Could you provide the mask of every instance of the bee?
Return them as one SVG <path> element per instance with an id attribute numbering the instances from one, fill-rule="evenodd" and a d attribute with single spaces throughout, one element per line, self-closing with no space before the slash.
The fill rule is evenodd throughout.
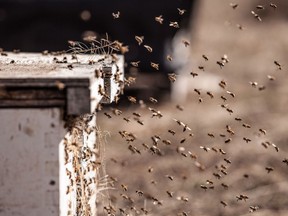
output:
<path id="1" fill-rule="evenodd" d="M 226 202 L 222 200 L 220 202 L 224 207 L 228 206 L 227 202 Z"/>
<path id="2" fill-rule="evenodd" d="M 187 11 L 184 9 L 177 8 L 177 9 L 179 13 L 179 15 L 182 15 Z"/>
<path id="3" fill-rule="evenodd" d="M 225 103 L 227 99 L 227 98 L 223 96 L 221 96 L 221 98 Z"/>
<path id="4" fill-rule="evenodd" d="M 226 91 L 227 94 L 231 95 L 231 97 L 235 98 L 235 94 L 234 93 L 230 91 Z"/>
<path id="5" fill-rule="evenodd" d="M 257 5 L 256 8 L 256 9 L 260 10 L 264 10 L 265 8 L 265 7 L 261 5 Z"/>
<path id="6" fill-rule="evenodd" d="M 221 186 L 225 189 L 227 190 L 229 187 L 227 184 L 223 183 L 221 183 Z"/>
<path id="7" fill-rule="evenodd" d="M 251 125 L 244 123 L 241 125 L 245 128 L 251 128 Z"/>
<path id="8" fill-rule="evenodd" d="M 190 76 L 191 74 L 193 78 L 199 75 L 197 74 L 199 73 L 191 72 L 190 72 Z"/>
<path id="9" fill-rule="evenodd" d="M 213 147 L 210 149 L 217 153 L 219 151 L 214 147 Z"/>
<path id="10" fill-rule="evenodd" d="M 238 6 L 238 4 L 232 3 L 230 3 L 230 6 L 234 9 L 236 9 Z"/>
<path id="11" fill-rule="evenodd" d="M 239 194 L 241 195 L 236 196 L 237 201 L 242 200 L 246 201 L 246 200 L 250 198 L 246 195 Z"/>
<path id="12" fill-rule="evenodd" d="M 260 16 L 256 13 L 253 11 L 251 11 L 252 14 L 257 20 L 261 22 L 262 20 Z"/>
<path id="13" fill-rule="evenodd" d="M 136 120 L 137 122 L 138 123 L 141 125 L 144 125 L 144 122 L 139 119 Z"/>
<path id="14" fill-rule="evenodd" d="M 120 11 L 117 11 L 115 14 L 113 11 L 112 15 L 114 19 L 118 19 L 120 16 Z"/>
<path id="15" fill-rule="evenodd" d="M 177 133 L 173 130 L 168 129 L 170 130 L 167 131 L 173 135 L 175 135 Z"/>
<path id="16" fill-rule="evenodd" d="M 243 120 L 239 117 L 235 117 L 235 120 L 237 121 L 241 121 Z"/>
<path id="17" fill-rule="evenodd" d="M 224 141 L 226 144 L 227 144 L 231 142 L 232 140 L 232 138 L 229 138 Z"/>
<path id="18" fill-rule="evenodd" d="M 195 92 L 199 95 L 201 95 L 201 93 L 199 89 L 194 89 Z"/>
<path id="19" fill-rule="evenodd" d="M 225 170 L 221 169 L 220 171 L 225 175 L 227 175 L 227 172 Z"/>
<path id="20" fill-rule="evenodd" d="M 98 78 L 102 77 L 102 71 L 98 69 L 95 69 L 94 74 L 95 77 Z"/>
<path id="21" fill-rule="evenodd" d="M 226 158 L 224 158 L 224 160 L 227 164 L 231 164 L 232 163 L 231 160 L 230 160 Z"/>
<path id="22" fill-rule="evenodd" d="M 11 60 L 10 63 L 10 64 L 14 64 L 15 62 L 15 60 Z M 68 66 L 68 68 L 69 68 L 69 67 Z"/>
<path id="23" fill-rule="evenodd" d="M 275 9 L 277 8 L 277 5 L 272 3 L 268 4 L 271 5 L 269 6 Z"/>
<path id="24" fill-rule="evenodd" d="M 147 149 L 148 151 L 149 147 L 147 144 L 143 143 L 142 142 L 142 146 L 146 149 Z"/>
<path id="25" fill-rule="evenodd" d="M 210 148 L 204 146 L 200 146 L 200 148 L 207 152 L 210 151 Z"/>
<path id="26" fill-rule="evenodd" d="M 280 71 L 282 69 L 281 64 L 279 62 L 275 60 L 274 63 L 278 68 Z"/>
<path id="27" fill-rule="evenodd" d="M 174 83 L 176 80 L 176 74 L 174 73 L 168 73 L 168 77 L 170 81 Z"/>
<path id="28" fill-rule="evenodd" d="M 127 97 L 130 102 L 136 104 L 137 102 L 137 101 L 136 97 L 130 96 Z"/>
<path id="29" fill-rule="evenodd" d="M 173 23 L 171 20 L 169 26 L 176 28 L 180 28 L 178 22 L 174 21 Z"/>
<path id="30" fill-rule="evenodd" d="M 171 62 L 173 59 L 169 54 L 168 56 L 167 54 L 166 59 Z"/>
<path id="31" fill-rule="evenodd" d="M 123 190 L 123 191 L 127 191 L 128 190 L 128 186 L 123 184 L 121 184 L 121 186 Z"/>
<path id="32" fill-rule="evenodd" d="M 233 110 L 229 108 L 226 108 L 226 111 L 230 114 L 234 113 L 233 112 Z"/>
<path id="33" fill-rule="evenodd" d="M 249 82 L 252 87 L 256 88 L 258 84 L 257 82 Z"/>
<path id="34" fill-rule="evenodd" d="M 166 175 L 166 177 L 170 179 L 172 182 L 174 179 L 174 177 L 169 175 Z"/>
<path id="35" fill-rule="evenodd" d="M 268 147 L 267 143 L 263 142 L 260 144 L 265 148 L 267 149 Z"/>
<path id="36" fill-rule="evenodd" d="M 279 147 L 277 147 L 274 143 L 270 144 L 273 146 L 277 153 L 278 151 L 279 153 Z"/>
<path id="37" fill-rule="evenodd" d="M 151 62 L 150 64 L 151 66 L 152 67 L 157 70 L 159 70 L 159 64 Z"/>
<path id="38" fill-rule="evenodd" d="M 222 80 L 221 80 L 219 84 L 220 87 L 224 89 L 225 89 L 227 85 L 226 81 Z"/>
<path id="39" fill-rule="evenodd" d="M 176 105 L 176 108 L 181 111 L 185 110 L 184 109 L 181 105 L 177 104 L 179 105 Z"/>
<path id="40" fill-rule="evenodd" d="M 171 145 L 171 141 L 169 140 L 162 140 L 163 143 L 167 145 Z"/>
<path id="41" fill-rule="evenodd" d="M 137 117 L 141 117 L 141 114 L 134 112 L 133 111 L 133 115 L 135 115 Z"/>
<path id="42" fill-rule="evenodd" d="M 259 130 L 262 134 L 266 135 L 267 131 L 266 133 L 266 130 L 260 128 Z"/>
<path id="43" fill-rule="evenodd" d="M 136 189 L 136 193 L 140 196 L 142 196 L 144 194 L 143 191 L 137 190 Z"/>
<path id="44" fill-rule="evenodd" d="M 171 199 L 173 196 L 173 192 L 167 191 L 166 192 L 169 196 Z"/>
<path id="45" fill-rule="evenodd" d="M 220 66 L 221 70 L 225 65 L 222 61 L 217 61 L 216 63 Z"/>
<path id="46" fill-rule="evenodd" d="M 206 62 L 207 61 L 209 60 L 207 56 L 203 54 L 202 56 Z"/>
<path id="47" fill-rule="evenodd" d="M 213 173 L 214 176 L 218 179 L 220 179 L 222 176 L 221 175 L 217 173 Z"/>
<path id="48" fill-rule="evenodd" d="M 204 67 L 205 66 L 198 66 L 198 70 L 199 69 L 203 71 L 205 70 Z"/>
<path id="49" fill-rule="evenodd" d="M 140 62 L 141 61 L 133 61 L 135 62 L 130 62 L 131 65 L 135 67 L 138 67 Z"/>
<path id="50" fill-rule="evenodd" d="M 285 160 L 284 158 L 282 162 L 286 164 L 287 166 L 288 164 L 288 159 L 286 157 Z"/>
<path id="51" fill-rule="evenodd" d="M 209 90 L 207 93 L 208 97 L 209 95 L 212 100 L 214 98 L 214 96 Z"/>
<path id="52" fill-rule="evenodd" d="M 185 47 L 190 46 L 190 42 L 186 40 L 183 39 L 182 42 L 183 43 Z"/>
<path id="53" fill-rule="evenodd" d="M 161 24 L 163 24 L 164 19 L 163 19 L 162 15 L 160 15 L 157 17 L 156 15 L 155 20 L 155 21 Z"/>
<path id="54" fill-rule="evenodd" d="M 275 79 L 275 77 L 270 75 L 267 75 L 267 76 L 270 81 L 274 81 Z"/>
<path id="55" fill-rule="evenodd" d="M 215 137 L 213 133 L 208 133 L 207 135 L 212 138 L 216 138 Z"/>
<path id="56" fill-rule="evenodd" d="M 269 174 L 271 172 L 274 171 L 274 168 L 272 167 L 265 167 L 265 171 L 266 169 Z"/>
<path id="57" fill-rule="evenodd" d="M 208 188 L 206 185 L 200 185 L 200 187 L 206 191 Z"/>
<path id="58" fill-rule="evenodd" d="M 63 90 L 66 86 L 63 82 L 59 81 L 55 81 L 55 84 L 59 90 Z"/>
<path id="59" fill-rule="evenodd" d="M 149 99 L 153 104 L 154 102 L 154 104 L 158 102 L 158 100 L 152 97 L 149 97 Z"/>
<path id="60" fill-rule="evenodd" d="M 147 50 L 149 52 L 153 52 L 153 51 L 152 47 L 148 46 L 149 45 L 144 45 L 144 46 Z"/>
<path id="61" fill-rule="evenodd" d="M 257 206 L 249 206 L 249 212 L 252 213 L 258 210 L 260 208 Z"/>
<path id="62" fill-rule="evenodd" d="M 104 115 L 108 117 L 110 120 L 112 117 L 112 116 L 106 112 L 104 112 Z"/>
<path id="63" fill-rule="evenodd" d="M 238 24 L 236 25 L 239 30 L 243 30 L 245 28 L 240 24 Z"/>
<path id="64" fill-rule="evenodd" d="M 206 183 L 211 185 L 215 183 L 214 182 L 210 180 L 206 180 Z"/>
<path id="65" fill-rule="evenodd" d="M 145 36 L 135 36 L 135 40 L 137 41 L 139 46 L 143 43 L 144 37 Z"/>
<path id="66" fill-rule="evenodd" d="M 243 136 L 243 140 L 247 143 L 253 141 L 251 139 L 244 137 Z"/>
<path id="67" fill-rule="evenodd" d="M 122 119 L 125 120 L 127 123 L 130 122 L 130 119 L 125 117 Z"/>

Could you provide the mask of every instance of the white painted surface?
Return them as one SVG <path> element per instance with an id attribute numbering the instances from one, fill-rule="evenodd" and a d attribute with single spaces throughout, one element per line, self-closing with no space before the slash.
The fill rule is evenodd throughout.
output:
<path id="1" fill-rule="evenodd" d="M 1 130 L 0 142 L 0 216 L 20 216 L 59 215 L 59 152 L 59 144 L 65 133 L 60 113 L 60 109 L 0 109 L 0 132 Z"/>

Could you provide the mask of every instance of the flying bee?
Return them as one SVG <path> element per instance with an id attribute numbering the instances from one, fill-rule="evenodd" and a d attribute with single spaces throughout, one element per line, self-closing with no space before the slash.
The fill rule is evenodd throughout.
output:
<path id="1" fill-rule="evenodd" d="M 249 82 L 252 87 L 256 88 L 258 84 L 258 83 L 254 81 L 255 82 L 250 81 L 252 82 Z"/>
<path id="2" fill-rule="evenodd" d="M 260 128 L 259 130 L 262 134 L 266 135 L 267 131 L 266 133 L 266 130 Z"/>
<path id="3" fill-rule="evenodd" d="M 266 89 L 266 86 L 262 85 L 257 88 L 259 89 L 257 90 L 262 91 Z"/>
<path id="4" fill-rule="evenodd" d="M 207 61 L 209 60 L 207 56 L 203 54 L 202 56 L 206 62 Z"/>
<path id="5" fill-rule="evenodd" d="M 137 41 L 139 46 L 143 43 L 144 37 L 145 36 L 135 36 L 135 40 Z"/>
<path id="6" fill-rule="evenodd" d="M 183 43 L 185 47 L 190 46 L 190 42 L 184 39 L 183 38 L 182 43 Z"/>
<path id="7" fill-rule="evenodd" d="M 230 91 L 226 91 L 226 93 L 230 95 L 231 97 L 235 98 L 235 94 L 234 93 Z"/>
<path id="8" fill-rule="evenodd" d="M 212 150 L 216 153 L 218 153 L 218 150 L 214 147 L 212 147 L 211 150 Z"/>
<path id="9" fill-rule="evenodd" d="M 153 104 L 154 102 L 154 104 L 158 102 L 158 100 L 152 97 L 149 97 L 149 99 Z"/>
<path id="10" fill-rule="evenodd" d="M 221 80 L 219 84 L 220 87 L 224 89 L 225 89 L 227 85 L 226 81 L 222 80 Z"/>
<path id="11" fill-rule="evenodd" d="M 204 146 L 200 146 L 200 148 L 207 152 L 210 151 L 210 148 Z"/>
<path id="12" fill-rule="evenodd" d="M 153 52 L 153 50 L 151 46 L 145 45 L 143 46 L 146 48 L 148 52 Z"/>
<path id="13" fill-rule="evenodd" d="M 234 111 L 230 108 L 226 108 L 226 111 L 231 115 L 233 112 Z"/>
<path id="14" fill-rule="evenodd" d="M 216 138 L 215 137 L 213 133 L 208 133 L 207 135 L 212 138 Z"/>
<path id="15" fill-rule="evenodd" d="M 245 128 L 251 128 L 251 125 L 247 124 L 248 123 L 244 123 L 241 125 Z"/>
<path id="16" fill-rule="evenodd" d="M 279 147 L 277 147 L 274 143 L 270 144 L 273 146 L 277 153 L 278 151 L 279 153 Z"/>
<path id="17" fill-rule="evenodd" d="M 258 5 L 257 4 L 256 9 L 260 10 L 264 10 L 266 8 L 262 5 Z"/>
<path id="18" fill-rule="evenodd" d="M 226 144 L 231 142 L 232 140 L 232 138 L 229 138 L 224 141 Z"/>
<path id="19" fill-rule="evenodd" d="M 230 3 L 230 6 L 234 9 L 236 9 L 238 6 L 238 4 L 232 3 Z"/>
<path id="20" fill-rule="evenodd" d="M 278 68 L 280 71 L 282 69 L 281 64 L 279 62 L 275 60 L 274 63 Z"/>
<path id="21" fill-rule="evenodd" d="M 197 74 L 199 73 L 191 72 L 190 72 L 190 76 L 191 74 L 193 78 L 199 75 Z"/>
<path id="22" fill-rule="evenodd" d="M 133 111 L 133 115 L 135 115 L 137 117 L 141 117 L 141 114 L 134 112 Z"/>
<path id="23" fill-rule="evenodd" d="M 274 171 L 274 168 L 272 167 L 265 167 L 265 171 L 266 169 L 269 174 L 271 172 Z"/>
<path id="24" fill-rule="evenodd" d="M 198 69 L 204 71 L 205 71 L 204 66 L 200 66 L 202 65 L 198 66 Z"/>
<path id="25" fill-rule="evenodd" d="M 208 90 L 207 95 L 209 95 L 212 100 L 214 97 L 214 95 L 209 91 Z"/>
<path id="26" fill-rule="evenodd" d="M 142 196 L 144 194 L 143 191 L 137 190 L 136 189 L 136 193 L 140 196 Z"/>
<path id="27" fill-rule="evenodd" d="M 238 24 L 236 25 L 239 30 L 243 30 L 245 28 L 240 24 Z"/>
<path id="28" fill-rule="evenodd" d="M 174 73 L 168 73 L 168 77 L 170 81 L 174 83 L 176 80 L 176 74 Z"/>
<path id="29" fill-rule="evenodd" d="M 219 148 L 219 152 L 223 155 L 226 155 L 226 153 L 223 149 Z"/>
<path id="30" fill-rule="evenodd" d="M 136 97 L 130 96 L 127 97 L 130 102 L 136 104 L 137 102 L 137 101 Z"/>
<path id="31" fill-rule="evenodd" d="M 59 90 L 63 90 L 66 86 L 63 82 L 59 81 L 55 81 L 55 84 Z"/>
<path id="32" fill-rule="evenodd" d="M 199 104 L 200 103 L 204 102 L 203 101 L 203 100 L 200 96 L 198 99 Z"/>
<path id="33" fill-rule="evenodd" d="M 217 61 L 216 63 L 220 66 L 221 70 L 225 65 L 222 61 Z"/>
<path id="34" fill-rule="evenodd" d="M 163 143 L 167 145 L 171 145 L 171 141 L 169 140 L 162 140 Z"/>
<path id="35" fill-rule="evenodd" d="M 200 187 L 206 191 L 208 188 L 206 185 L 200 185 Z"/>
<path id="36" fill-rule="evenodd" d="M 140 61 L 133 61 L 135 62 L 130 62 L 131 65 L 135 67 L 139 67 L 139 65 Z"/>
<path id="37" fill-rule="evenodd" d="M 262 20 L 260 16 L 256 13 L 253 11 L 251 11 L 252 14 L 257 20 L 261 22 Z"/>
<path id="38" fill-rule="evenodd" d="M 175 135 L 177 133 L 173 130 L 168 129 L 170 130 L 167 131 L 173 135 Z"/>
<path id="39" fill-rule="evenodd" d="M 121 184 L 121 186 L 123 190 L 123 191 L 127 191 L 128 190 L 128 186 L 123 184 Z"/>
<path id="40" fill-rule="evenodd" d="M 249 212 L 252 213 L 258 210 L 259 208 L 259 206 L 249 206 Z"/>
<path id="41" fill-rule="evenodd" d="M 104 115 L 108 117 L 109 119 L 113 117 L 112 116 L 106 112 L 104 112 Z"/>
<path id="42" fill-rule="evenodd" d="M 159 70 L 159 64 L 151 62 L 150 64 L 151 66 L 152 67 L 157 70 Z"/>
<path id="43" fill-rule="evenodd" d="M 130 122 L 130 119 L 125 117 L 122 119 L 125 120 L 127 123 Z"/>
<path id="44" fill-rule="evenodd" d="M 169 196 L 171 199 L 173 196 L 173 192 L 167 191 L 166 192 Z"/>
<path id="45" fill-rule="evenodd" d="M 228 205 L 227 202 L 226 202 L 222 200 L 219 202 L 225 207 Z"/>
<path id="46" fill-rule="evenodd" d="M 217 173 L 213 173 L 214 176 L 218 179 L 220 179 L 222 176 L 221 175 Z"/>
<path id="47" fill-rule="evenodd" d="M 178 22 L 174 21 L 173 23 L 171 20 L 169 26 L 176 28 L 180 28 Z"/>
<path id="48" fill-rule="evenodd" d="M 201 94 L 200 90 L 195 88 L 194 90 L 198 95 L 202 95 Z"/>
<path id="49" fill-rule="evenodd" d="M 288 159 L 286 157 L 285 160 L 284 158 L 282 162 L 286 164 L 287 166 L 288 164 Z"/>
<path id="50" fill-rule="evenodd" d="M 115 14 L 113 11 L 112 15 L 114 19 L 118 19 L 120 16 L 120 11 L 117 11 Z"/>
<path id="51" fill-rule="evenodd" d="M 227 164 L 231 164 L 232 163 L 231 160 L 230 160 L 226 158 L 224 158 L 224 160 Z"/>
<path id="52" fill-rule="evenodd" d="M 171 55 L 167 55 L 166 58 L 167 60 L 171 62 L 173 59 Z"/>
<path id="53" fill-rule="evenodd" d="M 244 137 L 243 136 L 243 140 L 247 143 L 253 141 L 251 139 Z"/>
<path id="54" fill-rule="evenodd" d="M 161 24 L 163 24 L 164 19 L 163 19 L 162 15 L 160 15 L 157 17 L 156 15 L 155 20 L 155 21 Z"/>
<path id="55" fill-rule="evenodd" d="M 277 8 L 277 5 L 272 3 L 270 3 L 269 6 L 275 9 Z"/>
<path id="56" fill-rule="evenodd" d="M 274 81 L 275 79 L 275 77 L 270 75 L 267 75 L 267 76 L 270 81 Z"/>
<path id="57" fill-rule="evenodd" d="M 235 120 L 237 121 L 241 121 L 243 120 L 239 117 L 235 117 Z"/>
<path id="58" fill-rule="evenodd" d="M 177 103 L 176 107 L 178 110 L 183 111 L 184 109 L 184 107 L 178 104 Z"/>
<path id="59" fill-rule="evenodd" d="M 179 15 L 182 15 L 187 11 L 184 9 L 177 8 L 177 9 L 179 13 Z"/>
<path id="60" fill-rule="evenodd" d="M 227 99 L 227 98 L 223 96 L 221 96 L 221 98 L 225 103 Z"/>

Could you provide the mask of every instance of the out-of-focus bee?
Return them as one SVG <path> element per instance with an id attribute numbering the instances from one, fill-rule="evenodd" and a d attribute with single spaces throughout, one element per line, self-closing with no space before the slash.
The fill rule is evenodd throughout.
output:
<path id="1" fill-rule="evenodd" d="M 135 62 L 130 62 L 131 65 L 135 67 L 139 67 L 139 65 L 140 61 L 133 61 Z"/>
<path id="2" fill-rule="evenodd" d="M 216 138 L 215 137 L 213 133 L 208 133 L 207 135 L 212 138 Z"/>
<path id="3" fill-rule="evenodd" d="M 235 120 L 237 121 L 241 121 L 243 120 L 239 117 L 235 117 Z"/>
<path id="4" fill-rule="evenodd" d="M 288 159 L 286 157 L 285 160 L 284 158 L 282 162 L 286 164 L 287 166 L 288 164 Z"/>
<path id="5" fill-rule="evenodd" d="M 258 83 L 254 81 L 255 82 L 250 81 L 252 82 L 249 82 L 252 87 L 256 88 L 258 84 Z"/>
<path id="6" fill-rule="evenodd" d="M 260 128 L 259 130 L 262 134 L 266 135 L 267 131 L 266 133 L 266 130 Z"/>
<path id="7" fill-rule="evenodd" d="M 259 21 L 261 22 L 263 20 L 261 18 L 256 12 L 252 11 L 251 10 L 252 15 Z"/>
<path id="8" fill-rule="evenodd" d="M 130 122 L 130 119 L 125 117 L 122 119 L 125 120 L 127 123 Z"/>
<path id="9" fill-rule="evenodd" d="M 207 152 L 210 151 L 210 148 L 204 146 L 200 146 L 200 148 Z"/>
<path id="10" fill-rule="evenodd" d="M 275 79 L 275 77 L 270 75 L 267 75 L 267 76 L 270 81 L 274 81 Z"/>
<path id="11" fill-rule="evenodd" d="M 113 117 L 112 116 L 106 112 L 104 112 L 104 115 L 108 117 L 109 119 Z"/>
<path id="12" fill-rule="evenodd" d="M 146 48 L 148 52 L 153 52 L 153 50 L 151 46 L 145 45 L 143 46 Z"/>
<path id="13" fill-rule="evenodd" d="M 139 46 L 143 43 L 144 37 L 145 36 L 135 36 L 135 40 L 137 41 Z"/>
<path id="14" fill-rule="evenodd" d="M 231 142 L 232 140 L 232 138 L 229 138 L 224 141 L 226 144 Z"/>
<path id="15" fill-rule="evenodd" d="M 174 177 L 169 175 L 166 175 L 166 177 L 172 181 L 174 180 Z"/>
<path id="16" fill-rule="evenodd" d="M 266 169 L 269 174 L 271 172 L 274 171 L 274 168 L 272 167 L 265 167 L 265 171 Z"/>
<path id="17" fill-rule="evenodd" d="M 152 62 L 150 62 L 151 67 L 157 70 L 159 70 L 159 64 Z"/>
<path id="18" fill-rule="evenodd" d="M 120 11 L 117 11 L 115 14 L 113 11 L 112 15 L 114 19 L 118 19 L 120 16 Z"/>
<path id="19" fill-rule="evenodd" d="M 171 199 L 173 196 L 173 192 L 167 191 L 166 192 L 169 196 Z"/>
<path id="20" fill-rule="evenodd" d="M 149 97 L 149 100 L 153 103 L 157 103 L 158 101 L 158 100 L 152 97 Z"/>
<path id="21" fill-rule="evenodd" d="M 174 21 L 175 22 L 171 21 L 170 22 L 169 26 L 176 28 L 180 28 L 178 22 Z"/>
<path id="22" fill-rule="evenodd" d="M 236 9 L 238 6 L 238 4 L 232 3 L 230 3 L 230 6 L 234 9 Z"/>
<path id="23" fill-rule="evenodd" d="M 227 85 L 226 81 L 222 80 L 221 80 L 219 84 L 220 87 L 224 89 L 225 89 Z"/>
<path id="24" fill-rule="evenodd" d="M 220 202 L 224 207 L 228 206 L 227 202 L 226 202 L 222 200 Z"/>
<path id="25" fill-rule="evenodd" d="M 266 86 L 262 85 L 257 88 L 259 89 L 257 90 L 262 91 L 266 89 Z"/>
<path id="26" fill-rule="evenodd" d="M 260 10 L 264 10 L 266 8 L 262 5 L 258 5 L 257 4 L 256 9 Z"/>
<path id="27" fill-rule="evenodd" d="M 195 88 L 194 90 L 198 95 L 202 95 L 201 94 L 200 90 Z"/>
<path id="28" fill-rule="evenodd" d="M 163 19 L 162 15 L 160 15 L 157 17 L 156 15 L 155 20 L 155 21 L 161 24 L 163 24 L 164 19 Z"/>
<path id="29" fill-rule="evenodd" d="M 251 128 L 251 125 L 247 124 L 248 123 L 244 123 L 241 125 L 245 128 Z"/>
<path id="30" fill-rule="evenodd" d="M 218 173 L 213 173 L 214 176 L 218 179 L 220 179 L 222 176 Z"/>
<path id="31" fill-rule="evenodd" d="M 274 63 L 278 68 L 280 71 L 282 69 L 281 64 L 279 62 L 275 60 Z"/>
<path id="32" fill-rule="evenodd" d="M 277 5 L 272 3 L 270 3 L 269 6 L 275 9 L 277 8 Z"/>
<path id="33" fill-rule="evenodd" d="M 175 135 L 177 133 L 173 130 L 170 129 L 167 131 L 173 135 Z"/>
<path id="34" fill-rule="evenodd" d="M 136 97 L 130 96 L 127 97 L 130 102 L 136 104 L 137 102 L 137 101 Z"/>
<path id="35" fill-rule="evenodd" d="M 243 136 L 243 140 L 247 143 L 253 141 L 251 139 L 244 137 Z"/>
<path id="36" fill-rule="evenodd" d="M 177 9 L 179 13 L 179 15 L 182 15 L 187 11 L 184 9 L 177 8 Z"/>
<path id="37" fill-rule="evenodd" d="M 190 72 L 190 76 L 191 74 L 193 78 L 199 75 L 197 74 L 199 73 L 191 72 Z"/>
<path id="38" fill-rule="evenodd" d="M 226 158 L 224 158 L 224 161 L 229 164 L 233 163 L 230 161 L 232 160 L 230 160 Z"/>
<path id="39" fill-rule="evenodd" d="M 207 93 L 208 97 L 209 95 L 212 100 L 214 98 L 214 96 L 209 90 Z"/>
<path id="40" fill-rule="evenodd" d="M 186 47 L 190 45 L 190 42 L 184 39 L 183 38 L 182 42 L 184 45 Z"/>
<path id="41" fill-rule="evenodd" d="M 226 111 L 230 114 L 234 113 L 232 112 L 234 111 L 230 108 L 226 108 Z"/>
<path id="42" fill-rule="evenodd" d="M 209 60 L 207 56 L 203 54 L 202 56 L 206 62 L 207 61 Z"/>
<path id="43" fill-rule="evenodd" d="M 258 210 L 259 208 L 259 206 L 249 206 L 249 212 L 252 213 Z"/>
<path id="44" fill-rule="evenodd" d="M 236 25 L 239 30 L 243 30 L 245 28 L 240 24 L 238 24 Z"/>
<path id="45" fill-rule="evenodd" d="M 122 189 L 125 191 L 127 191 L 128 190 L 128 186 L 127 185 L 121 184 Z"/>
<path id="46" fill-rule="evenodd" d="M 225 65 L 222 61 L 217 61 L 216 63 L 220 66 L 221 70 Z"/>
<path id="47" fill-rule="evenodd" d="M 202 65 L 198 66 L 198 69 L 204 71 L 205 71 L 204 66 L 200 66 Z"/>
<path id="48" fill-rule="evenodd" d="M 246 200 L 250 198 L 246 195 L 241 194 L 236 196 L 237 201 L 242 200 L 246 201 Z"/>
<path id="49" fill-rule="evenodd" d="M 176 107 L 178 110 L 183 111 L 184 109 L 181 105 L 177 104 Z"/>
<path id="50" fill-rule="evenodd" d="M 167 60 L 171 62 L 173 59 L 171 55 L 167 55 L 166 58 Z"/>
<path id="51" fill-rule="evenodd" d="M 176 76 L 178 76 L 174 73 L 170 73 L 169 72 L 168 77 L 171 82 L 175 82 L 176 80 Z"/>
<path id="52" fill-rule="evenodd" d="M 235 94 L 234 93 L 230 91 L 226 91 L 228 95 L 229 94 L 231 97 L 235 98 Z"/>

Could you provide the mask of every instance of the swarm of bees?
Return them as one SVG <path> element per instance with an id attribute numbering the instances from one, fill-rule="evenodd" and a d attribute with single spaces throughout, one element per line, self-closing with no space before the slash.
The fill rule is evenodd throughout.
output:
<path id="1" fill-rule="evenodd" d="M 189 99 L 189 103 L 194 103 L 194 106 L 188 106 L 178 103 L 173 105 L 173 110 L 167 114 L 166 110 L 159 101 L 162 99 L 151 94 L 146 100 L 133 95 L 126 96 L 132 109 L 119 107 L 97 113 L 104 116 L 106 120 L 113 128 L 120 118 L 122 124 L 117 125 L 117 130 L 116 141 L 112 143 L 118 151 L 109 161 L 113 161 L 114 175 L 120 175 L 109 179 L 105 178 L 105 186 L 115 188 L 107 195 L 109 202 L 102 208 L 107 215 L 158 215 L 167 208 L 177 215 L 197 215 L 192 200 L 203 198 L 202 202 L 210 202 L 207 208 L 211 205 L 221 213 L 227 215 L 235 209 L 235 214 L 253 213 L 265 208 L 257 199 L 258 192 L 253 193 L 253 187 L 257 188 L 258 179 L 272 178 L 280 169 L 287 168 L 288 160 L 283 154 L 280 148 L 270 140 L 271 126 L 262 124 L 265 120 L 253 121 L 253 117 L 246 116 L 237 105 L 243 95 L 225 75 L 225 70 L 233 65 L 234 56 L 221 53 L 216 57 L 208 53 L 199 56 L 201 63 L 186 73 L 195 81 L 209 70 L 209 63 L 224 75 L 216 83 L 218 89 L 206 89 L 199 87 L 192 87 L 193 93 Z M 253 160 L 240 160 L 237 153 L 242 154 L 243 158 L 250 157 L 249 153 L 250 149 L 252 153 L 255 149 L 273 156 L 273 160 L 256 165 Z M 99 156 L 99 146 L 94 149 L 86 149 L 81 145 L 82 156 L 92 163 L 96 171 L 103 169 L 103 158 L 96 161 L 90 160 L 92 154 Z M 203 128 L 196 107 L 203 109 L 201 118 L 209 119 L 211 115 L 204 107 L 210 106 L 223 117 L 223 121 L 217 122 L 212 117 Z M 262 21 L 261 12 L 270 8 L 277 9 L 277 5 L 271 3 L 268 5 L 257 5 L 248 11 L 257 21 Z M 144 35 L 134 35 L 134 43 L 146 51 L 147 55 L 155 52 Z M 255 79 L 245 83 L 243 88 L 250 90 L 260 90 L 269 89 L 269 85 L 260 80 Z M 157 26 L 166 25 L 178 29 L 181 23 L 171 20 L 161 14 L 153 18 Z M 276 74 L 270 71 L 265 74 L 265 80 L 273 85 L 279 80 Z M 277 60 L 271 60 L 270 64 L 280 73 L 285 67 L 285 63 Z M 171 71 L 167 76 L 172 85 L 178 82 L 181 75 Z M 236 12 L 241 10 L 241 3 L 230 3 L 229 10 Z M 161 71 L 161 65 L 156 62 L 150 61 L 150 67 L 155 71 Z M 180 44 L 188 49 L 194 42 L 183 38 Z M 127 86 L 132 86 L 136 78 L 128 77 L 124 80 Z M 186 14 L 186 9 L 176 8 L 175 12 L 181 16 Z M 79 209 L 88 204 L 89 198 L 81 200 Z M 74 177 L 76 170 L 67 169 L 67 176 Z M 75 142 L 69 141 L 70 148 L 66 151 L 75 151 Z M 139 67 L 140 61 L 135 60 L 128 63 L 134 67 Z M 119 11 L 112 14 L 115 19 L 121 18 Z M 67 188 L 67 193 L 73 193 L 76 187 Z M 168 54 L 165 59 L 170 62 L 175 60 Z M 253 172 L 254 165 L 259 172 L 259 176 Z M 91 185 L 98 180 L 87 180 Z M 258 154 L 252 157 L 257 162 Z M 85 188 L 85 193 L 94 193 Z M 261 118 L 256 113 L 254 119 Z M 169 204 L 179 203 L 178 207 Z M 120 168 L 125 174 L 118 173 Z M 94 131 L 95 127 L 86 131 Z M 79 170 L 79 164 L 74 162 Z M 196 196 L 190 191 L 197 192 Z M 240 172 L 236 172 L 238 165 Z M 211 195 L 215 200 L 209 199 Z M 251 166 L 251 171 L 247 168 Z M 98 185 L 103 185 L 101 181 Z M 90 208 L 85 209 L 89 212 Z"/>

